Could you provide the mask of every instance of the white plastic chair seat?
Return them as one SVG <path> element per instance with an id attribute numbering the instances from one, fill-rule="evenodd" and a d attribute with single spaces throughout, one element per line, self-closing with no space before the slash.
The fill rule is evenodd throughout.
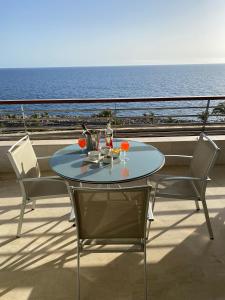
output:
<path id="1" fill-rule="evenodd" d="M 47 181 L 42 180 L 44 181 L 25 182 L 28 199 L 29 198 L 39 198 L 58 197 L 68 196 L 68 191 L 66 186 L 64 182 L 56 181 Z"/>

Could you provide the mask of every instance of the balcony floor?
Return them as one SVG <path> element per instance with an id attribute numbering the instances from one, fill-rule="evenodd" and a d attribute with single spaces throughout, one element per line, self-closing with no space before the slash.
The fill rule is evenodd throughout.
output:
<path id="1" fill-rule="evenodd" d="M 178 299 L 197 300 L 225 300 L 225 176 L 224 167 L 215 167 L 207 192 L 208 205 L 215 236 L 215 241 L 209 240 L 203 212 L 196 212 L 194 202 L 190 201 L 159 199 L 156 205 L 155 218 L 150 231 L 150 240 L 147 244 L 149 300 L 174 300 Z M 1 300 L 10 300 L 14 299 L 25 300 L 69 300 L 76 299 L 76 230 L 68 221 L 68 214 L 70 209 L 69 198 L 60 199 L 42 200 L 38 202 L 36 210 L 31 212 L 28 207 L 24 220 L 21 239 L 15 238 L 20 203 L 21 199 L 18 183 L 11 179 L 6 179 L 0 181 L 0 192 L 1 196 L 0 205 L 1 224 L 0 235 L 1 240 L 0 249 L 0 296 Z M 81 256 L 81 299 L 102 299 L 106 300 L 123 299 L 144 299 L 143 268 L 143 255 L 138 253 L 118 253 L 116 254 L 86 254 Z"/>

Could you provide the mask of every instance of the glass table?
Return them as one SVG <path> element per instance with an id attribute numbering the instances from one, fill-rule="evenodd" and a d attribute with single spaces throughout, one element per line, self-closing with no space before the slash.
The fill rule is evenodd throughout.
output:
<path id="1" fill-rule="evenodd" d="M 53 155 L 50 159 L 50 165 L 53 171 L 60 176 L 68 180 L 82 183 L 105 184 L 121 183 L 135 180 L 147 177 L 158 171 L 165 163 L 165 157 L 159 150 L 149 144 L 133 141 L 129 141 L 130 147 L 129 151 L 127 153 L 128 161 L 121 161 L 118 159 L 113 160 L 112 164 L 106 164 L 102 162 L 96 163 L 88 162 L 84 161 L 87 156 L 82 151 L 77 144 L 71 145 L 57 151 Z M 115 148 L 119 147 L 121 140 L 114 140 L 114 146 Z"/>

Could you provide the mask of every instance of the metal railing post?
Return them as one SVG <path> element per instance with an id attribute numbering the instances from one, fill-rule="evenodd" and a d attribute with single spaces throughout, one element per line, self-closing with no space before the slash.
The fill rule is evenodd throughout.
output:
<path id="1" fill-rule="evenodd" d="M 115 103 L 114 113 L 115 119 L 114 117 L 116 127 L 117 125 L 117 103 Z M 114 139 L 116 136 L 116 131 L 114 127 Z"/>
<path id="2" fill-rule="evenodd" d="M 116 119 L 117 113 L 117 103 L 115 103 L 114 114 Z"/>
<path id="3" fill-rule="evenodd" d="M 205 113 L 203 120 L 202 132 L 205 132 L 205 128 L 207 124 L 209 114 L 210 100 L 209 98 L 207 101 L 206 109 L 205 110 L 205 111 L 204 115 Z"/>
<path id="4" fill-rule="evenodd" d="M 24 127 L 26 135 L 27 134 L 28 136 L 28 133 L 26 123 L 26 118 L 24 110 L 23 105 L 21 105 L 21 109 L 23 122 Z"/>

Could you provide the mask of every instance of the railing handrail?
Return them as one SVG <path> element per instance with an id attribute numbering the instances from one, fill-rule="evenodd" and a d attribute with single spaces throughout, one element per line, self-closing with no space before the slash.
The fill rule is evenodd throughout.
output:
<path id="1" fill-rule="evenodd" d="M 0 105 L 12 105 L 19 104 L 17 105 L 26 104 L 54 104 L 61 103 L 68 104 L 75 103 L 79 104 L 102 103 L 121 103 L 144 102 L 150 102 L 169 101 L 173 102 L 171 101 L 202 100 L 225 100 L 225 96 L 223 95 L 220 96 L 216 95 L 218 96 L 191 96 L 159 97 L 151 97 L 129 98 L 77 98 L 55 99 L 20 99 L 8 100 L 0 99 Z"/>

